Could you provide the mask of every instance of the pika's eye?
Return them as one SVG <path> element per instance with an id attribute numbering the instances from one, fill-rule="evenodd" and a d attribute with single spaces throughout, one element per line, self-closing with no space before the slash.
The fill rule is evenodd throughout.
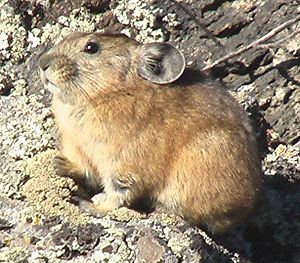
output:
<path id="1" fill-rule="evenodd" d="M 84 50 L 84 52 L 91 54 L 93 54 L 97 53 L 100 49 L 100 47 L 98 43 L 94 42 L 89 42 L 85 45 Z"/>

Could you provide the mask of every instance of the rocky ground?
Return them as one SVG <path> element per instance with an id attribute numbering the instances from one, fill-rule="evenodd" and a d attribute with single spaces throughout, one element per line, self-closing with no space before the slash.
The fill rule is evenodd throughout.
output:
<path id="1" fill-rule="evenodd" d="M 246 109 L 256 129 L 261 148 L 265 181 L 264 194 L 259 208 L 249 220 L 232 232 L 221 237 L 211 237 L 201 230 L 190 226 L 176 216 L 157 213 L 146 215 L 122 208 L 101 219 L 95 219 L 82 212 L 70 201 L 72 192 L 77 188 L 72 181 L 57 177 L 52 168 L 51 159 L 55 154 L 56 129 L 50 107 L 51 94 L 43 88 L 38 73 L 37 62 L 39 55 L 72 31 L 122 32 L 142 42 L 161 41 L 170 41 L 184 51 L 188 65 L 201 70 L 218 59 L 256 40 L 286 21 L 300 15 L 300 2 L 290 0 L 189 0 L 185 1 L 105 0 L 64 1 L 34 0 L 1 0 L 0 8 L 0 168 L 0 262 L 226 262 L 291 263 L 300 262 L 300 193 L 299 189 L 300 163 L 300 35 L 295 34 L 300 27 L 299 21 L 268 40 L 267 45 L 256 47 L 209 70 L 210 77 L 221 82 Z"/>

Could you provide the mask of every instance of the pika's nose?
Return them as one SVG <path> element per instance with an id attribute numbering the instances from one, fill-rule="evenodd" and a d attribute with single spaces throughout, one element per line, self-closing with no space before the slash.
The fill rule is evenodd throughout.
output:
<path id="1" fill-rule="evenodd" d="M 50 65 L 50 60 L 48 56 L 44 54 L 45 55 L 42 55 L 39 59 L 38 64 L 40 68 L 42 71 L 46 71 L 47 69 Z"/>

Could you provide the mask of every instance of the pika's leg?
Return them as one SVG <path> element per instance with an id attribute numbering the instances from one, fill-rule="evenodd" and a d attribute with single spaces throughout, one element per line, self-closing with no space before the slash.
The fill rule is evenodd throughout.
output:
<path id="1" fill-rule="evenodd" d="M 108 212 L 121 207 L 124 206 L 124 201 L 122 197 L 118 197 L 118 195 L 112 193 L 108 194 L 104 193 L 99 193 L 92 198 L 92 202 L 83 199 L 79 200 L 78 199 L 78 204 L 80 208 L 80 209 L 89 214 L 96 217 L 101 217 L 105 216 Z"/>
<path id="2" fill-rule="evenodd" d="M 103 187 L 97 179 L 98 177 L 92 176 L 89 172 L 83 173 L 78 166 L 67 158 L 61 155 L 57 155 L 53 161 L 56 172 L 59 176 L 72 178 L 79 187 L 81 188 L 78 193 L 76 193 L 79 197 L 75 198 L 75 202 L 78 203 L 79 207 L 84 211 L 94 216 L 98 217 L 102 217 L 108 212 L 129 203 L 130 197 L 131 195 L 127 184 L 120 186 L 121 185 L 112 182 L 116 180 L 110 180 L 104 187 L 104 193 L 100 193 L 99 189 L 103 190 Z M 91 202 L 87 200 L 94 195 Z"/>
<path id="3" fill-rule="evenodd" d="M 124 206 L 129 207 L 133 204 L 135 200 L 139 199 L 139 195 L 138 197 L 137 192 L 133 184 L 122 182 L 122 186 L 116 182 L 115 178 L 114 178 L 105 184 L 103 193 L 98 194 L 93 197 L 91 202 L 90 202 L 84 200 L 80 200 L 79 203 L 80 208 L 86 212 L 94 216 L 99 217 L 103 216 L 109 212 L 113 210 Z"/>
<path id="4" fill-rule="evenodd" d="M 89 197 L 92 196 L 97 193 L 101 192 L 102 188 L 102 184 L 96 179 L 97 177 L 93 175 L 88 171 L 84 173 L 76 164 L 72 162 L 67 158 L 61 155 L 58 155 L 54 157 L 53 162 L 54 168 L 56 172 L 56 174 L 62 177 L 67 177 L 72 178 L 75 182 L 85 193 L 89 195 Z M 79 191 L 80 195 L 84 195 L 81 191 L 80 193 Z"/>

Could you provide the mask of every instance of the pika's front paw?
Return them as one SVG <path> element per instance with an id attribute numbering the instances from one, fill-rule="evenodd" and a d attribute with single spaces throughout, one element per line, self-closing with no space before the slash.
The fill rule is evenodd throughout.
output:
<path id="1" fill-rule="evenodd" d="M 71 168 L 71 165 L 69 160 L 65 157 L 61 155 L 58 155 L 53 158 L 53 164 L 56 174 L 63 177 L 68 175 Z"/>
<path id="2" fill-rule="evenodd" d="M 84 212 L 92 216 L 99 218 L 101 218 L 107 214 L 105 213 L 100 211 L 95 204 L 90 201 L 81 198 L 77 196 L 74 196 L 72 199 L 74 203 L 75 204 Z"/>
<path id="3" fill-rule="evenodd" d="M 95 217 L 100 218 L 104 216 L 109 212 L 122 206 L 116 199 L 114 195 L 109 195 L 102 193 L 101 193 L 94 196 L 91 201 L 89 200 L 74 196 L 72 200 L 74 204 L 78 206 L 82 211 L 90 215 Z"/>
<path id="4" fill-rule="evenodd" d="M 56 174 L 63 177 L 68 177 L 72 178 L 77 184 L 84 176 L 83 173 L 80 171 L 76 164 L 73 163 L 67 158 L 62 155 L 58 155 L 53 158 L 53 164 Z"/>
<path id="5" fill-rule="evenodd" d="M 90 173 L 89 172 L 85 172 L 85 173 L 81 170 L 79 168 L 76 164 L 72 162 L 66 157 L 62 155 L 58 155 L 53 158 L 53 165 L 57 175 L 63 177 L 68 177 L 74 180 L 74 181 L 79 187 L 79 195 L 82 196 L 90 198 L 92 196 L 98 193 L 102 190 L 102 187 L 101 180 Z"/>

